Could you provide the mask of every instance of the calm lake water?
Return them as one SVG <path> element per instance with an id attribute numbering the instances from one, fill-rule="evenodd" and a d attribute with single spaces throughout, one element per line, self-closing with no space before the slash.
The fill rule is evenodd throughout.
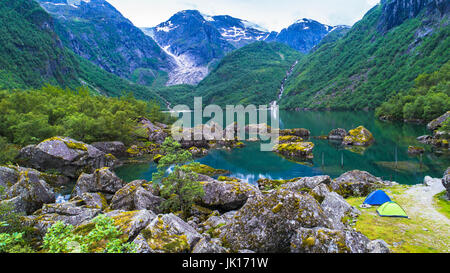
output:
<path id="1" fill-rule="evenodd" d="M 314 158 L 311 162 L 300 163 L 289 161 L 274 153 L 260 151 L 260 143 L 248 142 L 245 148 L 230 151 L 220 150 L 211 150 L 209 155 L 196 161 L 215 168 L 230 170 L 230 176 L 242 179 L 250 183 L 254 183 L 260 178 L 283 179 L 321 175 L 325 174 L 335 178 L 345 172 L 357 169 L 367 171 L 376 176 L 404 184 L 415 184 L 422 183 L 425 176 L 442 177 L 445 170 L 450 164 L 449 154 L 441 155 L 432 152 L 431 148 L 417 142 L 416 137 L 431 133 L 422 125 L 383 122 L 374 118 L 373 112 L 302 112 L 280 111 L 280 129 L 308 128 L 313 136 L 327 135 L 332 129 L 339 128 L 352 129 L 362 125 L 372 132 L 377 142 L 365 150 L 357 149 L 352 150 L 327 140 L 309 139 L 316 145 L 314 149 Z M 138 179 L 150 180 L 157 167 L 154 163 L 127 165 L 115 170 L 118 176 L 129 182 Z M 409 157 L 407 151 L 409 145 L 425 147 L 428 151 L 421 157 Z"/>

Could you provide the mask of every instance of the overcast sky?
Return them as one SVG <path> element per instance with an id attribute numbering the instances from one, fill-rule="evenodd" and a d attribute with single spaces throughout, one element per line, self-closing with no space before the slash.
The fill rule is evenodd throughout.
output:
<path id="1" fill-rule="evenodd" d="M 352 25 L 363 17 L 365 13 L 379 2 L 379 0 L 107 0 L 138 27 L 151 27 L 168 20 L 174 14 L 179 11 L 189 9 L 196 9 L 208 15 L 228 15 L 256 23 L 269 30 L 273 30 L 278 31 L 290 25 L 298 19 L 306 18 L 313 19 L 325 24 L 332 25 Z"/>

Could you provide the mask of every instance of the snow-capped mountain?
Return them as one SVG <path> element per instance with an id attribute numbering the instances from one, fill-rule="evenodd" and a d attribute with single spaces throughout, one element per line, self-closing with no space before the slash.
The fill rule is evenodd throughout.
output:
<path id="1" fill-rule="evenodd" d="M 266 40 L 266 41 L 271 42 L 271 41 L 278 42 L 286 44 L 295 49 L 303 53 L 308 53 L 313 48 L 321 42 L 323 38 L 333 31 L 338 28 L 322 24 L 316 21 L 309 19 L 304 18 L 297 21 L 293 24 L 287 28 L 283 29 L 280 33 L 272 32 Z"/>
<path id="2" fill-rule="evenodd" d="M 226 15 L 220 16 L 203 16 L 210 22 L 214 25 L 225 39 L 230 43 L 237 48 L 240 48 L 251 43 L 258 41 L 264 41 L 268 36 L 270 34 L 269 31 L 253 23 Z"/>
<path id="3" fill-rule="evenodd" d="M 236 48 L 224 38 L 211 21 L 212 19 L 195 10 L 186 10 L 177 13 L 171 17 L 168 21 L 164 22 L 153 28 L 143 28 L 144 33 L 152 37 L 166 53 L 170 55 L 176 60 L 177 66 L 169 75 L 169 80 L 168 85 L 172 85 L 185 83 L 190 84 L 196 84 L 202 80 L 208 73 L 211 64 L 222 59 L 228 53 Z"/>

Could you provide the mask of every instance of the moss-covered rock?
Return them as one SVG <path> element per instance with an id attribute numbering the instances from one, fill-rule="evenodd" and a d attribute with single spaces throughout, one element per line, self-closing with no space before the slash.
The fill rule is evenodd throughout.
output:
<path id="1" fill-rule="evenodd" d="M 166 215 L 158 215 L 137 237 L 134 242 L 138 247 L 138 252 L 143 253 L 189 253 L 202 237 L 197 231 L 181 219 L 173 214 L 168 214 Z"/>
<path id="2" fill-rule="evenodd" d="M 279 130 L 279 134 L 282 136 L 294 136 L 301 137 L 306 139 L 310 137 L 311 134 L 309 130 L 302 128 L 297 128 L 293 129 L 289 129 Z"/>
<path id="3" fill-rule="evenodd" d="M 356 170 L 345 173 L 336 179 L 330 184 L 330 188 L 345 198 L 352 197 L 365 196 L 369 195 L 373 191 L 385 187 L 392 186 L 394 183 L 388 181 L 384 181 L 381 179 L 372 175 L 367 172 Z"/>
<path id="4" fill-rule="evenodd" d="M 422 154 L 425 152 L 425 149 L 421 147 L 411 146 L 409 146 L 408 149 L 408 154 L 412 156 L 414 156 Z"/>
<path id="5" fill-rule="evenodd" d="M 363 126 L 360 126 L 357 128 L 349 131 L 349 134 L 344 138 L 343 143 L 345 145 L 364 146 L 368 146 L 372 144 L 375 140 L 371 132 L 368 130 Z"/>
<path id="6" fill-rule="evenodd" d="M 108 168 L 104 168 L 98 169 L 92 174 L 87 174 L 83 173 L 79 178 L 72 193 L 72 197 L 78 196 L 82 196 L 82 194 L 87 192 L 92 193 L 100 193 L 111 196 L 115 194 L 120 189 L 125 186 L 125 182 L 122 180 L 113 172 Z"/>
<path id="7" fill-rule="evenodd" d="M 208 176 L 213 177 L 221 175 L 226 175 L 230 173 L 228 170 L 216 169 L 211 167 L 207 165 L 201 164 L 192 164 L 184 166 L 187 167 L 192 171 L 198 174 L 204 175 Z"/>
<path id="8" fill-rule="evenodd" d="M 264 195 L 260 195 L 250 199 L 243 208 L 238 211 L 229 223 L 220 228 L 220 237 L 225 247 L 230 248 L 234 253 L 244 248 L 258 252 L 269 253 L 289 252 L 291 238 L 295 234 L 297 229 L 303 227 L 309 228 L 318 227 L 327 227 L 329 223 L 327 218 L 320 206 L 314 198 L 307 194 L 296 193 L 288 190 L 278 190 Z"/>
<path id="9" fill-rule="evenodd" d="M 292 143 L 304 142 L 303 138 L 296 136 L 286 135 L 288 136 L 282 136 L 278 137 L 278 142 L 279 144 Z"/>
<path id="10" fill-rule="evenodd" d="M 19 162 L 22 162 L 25 166 L 34 168 L 41 171 L 56 171 L 65 176 L 72 178 L 76 178 L 83 172 L 91 173 L 97 169 L 105 167 L 112 167 L 117 163 L 117 159 L 114 157 L 110 157 L 106 154 L 93 146 L 65 137 L 53 137 L 42 142 L 37 145 L 31 145 L 26 147 L 21 150 L 19 158 Z"/>
<path id="11" fill-rule="evenodd" d="M 159 214 L 160 210 L 160 206 L 164 199 L 158 196 L 159 193 L 157 189 L 153 187 L 153 183 L 142 180 L 138 180 L 127 184 L 122 188 L 117 191 L 114 195 L 111 202 L 111 208 L 115 210 L 124 210 L 128 211 L 143 210 L 149 210 Z"/>
<path id="12" fill-rule="evenodd" d="M 274 146 L 273 151 L 291 159 L 310 159 L 314 158 L 312 151 L 313 151 L 315 145 L 311 142 L 290 142 L 292 143 L 287 143 L 279 144 Z"/>

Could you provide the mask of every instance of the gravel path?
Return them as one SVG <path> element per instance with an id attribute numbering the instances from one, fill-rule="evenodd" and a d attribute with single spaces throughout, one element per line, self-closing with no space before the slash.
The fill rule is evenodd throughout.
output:
<path id="1" fill-rule="evenodd" d="M 444 215 L 437 211 L 433 204 L 434 202 L 433 197 L 437 194 L 445 190 L 444 186 L 442 184 L 440 179 L 434 179 L 434 183 L 431 184 L 431 186 L 422 185 L 418 185 L 413 187 L 405 192 L 405 197 L 410 201 L 407 208 L 407 213 L 412 216 L 421 217 L 427 220 L 438 223 L 443 226 L 447 225 L 450 235 L 450 220 Z"/>

